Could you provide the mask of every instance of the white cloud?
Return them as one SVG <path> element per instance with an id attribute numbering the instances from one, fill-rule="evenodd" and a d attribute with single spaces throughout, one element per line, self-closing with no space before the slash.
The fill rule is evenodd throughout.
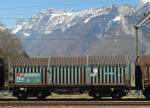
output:
<path id="1" fill-rule="evenodd" d="M 150 2 L 150 0 L 139 0 L 142 2 L 140 3 L 146 4 L 144 3 Z"/>

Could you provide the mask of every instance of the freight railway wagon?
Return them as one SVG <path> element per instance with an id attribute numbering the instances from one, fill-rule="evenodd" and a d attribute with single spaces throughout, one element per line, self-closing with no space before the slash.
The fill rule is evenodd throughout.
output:
<path id="1" fill-rule="evenodd" d="M 130 64 L 129 60 L 127 56 L 90 56 L 88 57 L 60 57 L 38 58 L 19 58 L 13 59 L 10 61 L 9 68 L 10 69 L 9 76 L 9 84 L 13 91 L 13 95 L 19 98 L 26 98 L 32 96 L 36 97 L 40 99 L 44 99 L 45 98 L 53 92 L 62 94 L 67 93 L 71 94 L 76 93 L 81 93 L 88 92 L 89 95 L 95 98 L 107 97 L 120 98 L 126 95 L 131 86 L 130 83 L 131 73 Z"/>
<path id="2" fill-rule="evenodd" d="M 150 99 L 150 56 L 147 55 L 143 56 L 137 57 L 136 61 L 136 65 L 135 74 L 136 78 L 135 82 L 137 89 L 141 90 L 143 91 L 143 95 L 147 98 Z"/>

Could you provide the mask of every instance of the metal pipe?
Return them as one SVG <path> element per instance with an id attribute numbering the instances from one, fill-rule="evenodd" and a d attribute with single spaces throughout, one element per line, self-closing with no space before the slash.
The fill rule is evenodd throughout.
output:
<path id="1" fill-rule="evenodd" d="M 140 52 L 139 45 L 139 27 L 135 26 L 136 34 L 136 57 L 138 57 L 140 53 L 139 50 Z"/>

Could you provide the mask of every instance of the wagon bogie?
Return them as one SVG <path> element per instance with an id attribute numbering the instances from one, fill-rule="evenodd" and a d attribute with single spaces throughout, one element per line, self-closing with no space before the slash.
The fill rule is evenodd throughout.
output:
<path id="1" fill-rule="evenodd" d="M 30 87 L 32 86 L 25 87 L 19 86 L 21 87 L 14 87 L 13 90 L 13 96 L 17 97 L 19 99 L 27 99 L 27 97 L 37 97 L 37 99 L 44 99 L 48 96 L 51 95 L 51 90 L 50 92 L 49 88 L 45 87 L 44 88 L 42 87 Z"/>
<path id="2" fill-rule="evenodd" d="M 90 95 L 88 96 L 92 96 L 92 97 L 97 99 L 97 98 L 101 99 L 99 98 L 106 97 L 112 97 L 114 99 L 119 99 L 123 97 L 124 96 L 126 96 L 129 91 L 129 88 L 131 87 L 123 86 L 99 86 L 101 87 L 98 86 L 96 87 L 92 87 L 95 89 L 90 89 L 88 94 Z"/>

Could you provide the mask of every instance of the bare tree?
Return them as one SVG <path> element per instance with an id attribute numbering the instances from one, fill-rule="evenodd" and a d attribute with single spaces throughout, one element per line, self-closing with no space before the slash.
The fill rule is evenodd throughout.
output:
<path id="1" fill-rule="evenodd" d="M 5 29 L 7 30 L 0 31 L 0 56 L 4 57 L 19 56 L 20 54 L 20 57 L 23 53 L 23 49 L 19 40 L 20 39 L 17 39 L 15 35 L 10 33 L 9 30 Z"/>

